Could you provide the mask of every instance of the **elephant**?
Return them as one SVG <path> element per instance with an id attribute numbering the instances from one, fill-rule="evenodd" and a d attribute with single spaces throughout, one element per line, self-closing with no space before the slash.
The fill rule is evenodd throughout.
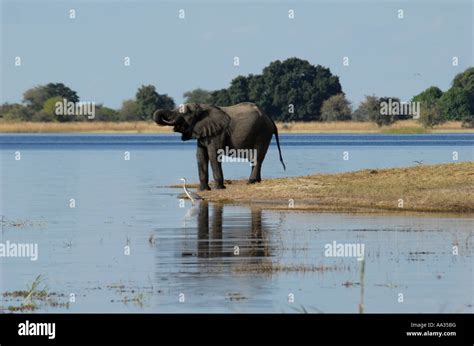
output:
<path id="1" fill-rule="evenodd" d="M 197 149 L 196 153 L 200 183 L 199 190 L 210 190 L 208 167 L 210 162 L 212 169 L 216 189 L 225 189 L 222 167 L 222 159 L 224 155 L 250 160 L 252 164 L 251 173 L 247 183 L 253 184 L 261 181 L 261 167 L 273 135 L 274 133 L 278 148 L 280 161 L 286 171 L 285 164 L 282 157 L 277 128 L 273 120 L 260 109 L 255 103 L 245 102 L 231 106 L 221 107 L 213 105 L 192 103 L 184 104 L 173 110 L 157 109 L 153 115 L 154 122 L 162 126 L 174 126 L 174 132 L 181 133 L 181 139 L 185 141 L 193 139 L 197 139 Z"/>

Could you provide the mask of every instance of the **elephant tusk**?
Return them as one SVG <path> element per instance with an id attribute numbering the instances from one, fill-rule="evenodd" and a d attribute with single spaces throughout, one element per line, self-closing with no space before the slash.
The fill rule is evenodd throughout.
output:
<path id="1" fill-rule="evenodd" d="M 161 120 L 165 123 L 169 125 L 174 125 L 174 122 L 167 121 L 166 119 L 162 118 Z"/>

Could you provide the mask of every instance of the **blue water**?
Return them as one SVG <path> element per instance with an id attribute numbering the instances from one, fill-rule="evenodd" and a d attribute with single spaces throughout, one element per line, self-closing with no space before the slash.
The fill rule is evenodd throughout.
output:
<path id="1" fill-rule="evenodd" d="M 0 138 L 0 145 L 5 148 L 32 148 L 55 147 L 59 148 L 79 146 L 83 148 L 99 146 L 108 147 L 135 146 L 151 147 L 170 146 L 195 146 L 195 141 L 182 142 L 177 134 L 73 134 L 33 134 L 2 134 Z M 454 134 L 432 134 L 410 135 L 382 134 L 280 134 L 280 140 L 283 146 L 402 146 L 474 146 L 474 134 L 464 133 Z"/>
<path id="2" fill-rule="evenodd" d="M 469 216 L 457 217 L 450 215 L 360 215 L 325 213 L 293 213 L 256 210 L 246 206 L 181 204 L 178 197 L 182 190 L 167 187 L 183 177 L 196 182 L 195 142 L 181 142 L 178 135 L 31 135 L 0 135 L 0 213 L 3 217 L 0 242 L 37 243 L 39 250 L 38 260 L 33 262 L 26 258 L 0 257 L 0 310 L 22 303 L 4 298 L 2 293 L 26 289 L 40 273 L 44 276 L 49 291 L 64 295 L 58 299 L 65 302 L 71 293 L 77 300 L 66 309 L 38 302 L 38 312 L 66 311 L 71 312 L 292 312 L 296 311 L 357 312 L 360 301 L 360 262 L 353 258 L 329 258 L 324 255 L 324 244 L 362 242 L 366 247 L 366 259 L 364 304 L 366 312 L 473 312 L 473 220 Z M 274 142 L 263 164 L 262 178 L 303 175 L 318 172 L 329 173 L 371 168 L 384 168 L 436 163 L 473 161 L 474 134 L 394 135 L 357 135 L 352 134 L 296 135 L 280 135 L 286 171 L 281 166 Z M 248 163 L 224 163 L 225 179 L 246 178 L 250 172 Z M 330 268 L 322 271 L 308 269 L 320 266 Z M 458 246 L 459 254 L 452 255 L 452 246 Z M 294 294 L 295 302 L 288 302 L 289 293 Z M 396 299 L 401 292 L 405 296 L 402 303 Z M 75 208 L 70 208 L 71 197 L 77 202 Z M 124 160 L 124 152 L 130 153 L 130 160 Z M 179 301 L 179 294 L 185 294 L 184 302 Z M 130 254 L 123 253 L 126 246 L 130 247 Z M 233 254 L 237 245 L 240 255 Z M 14 160 L 20 152 L 22 160 Z M 288 268 L 307 268 L 300 271 Z"/>

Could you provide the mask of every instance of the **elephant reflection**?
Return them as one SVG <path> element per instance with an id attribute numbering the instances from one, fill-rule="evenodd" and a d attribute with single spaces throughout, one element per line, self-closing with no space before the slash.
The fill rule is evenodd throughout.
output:
<path id="1" fill-rule="evenodd" d="M 223 216 L 223 204 L 213 204 L 212 209 L 212 219 L 209 223 L 210 208 L 209 203 L 205 201 L 201 201 L 197 215 L 197 257 L 204 258 L 227 257 L 264 257 L 269 256 L 269 246 L 264 236 L 265 234 L 264 226 L 262 222 L 262 213 L 260 209 L 250 209 L 250 223 L 244 218 L 232 218 L 224 220 Z M 225 239 L 223 235 L 223 228 L 225 229 Z M 223 227 L 224 221 L 228 223 Z"/>

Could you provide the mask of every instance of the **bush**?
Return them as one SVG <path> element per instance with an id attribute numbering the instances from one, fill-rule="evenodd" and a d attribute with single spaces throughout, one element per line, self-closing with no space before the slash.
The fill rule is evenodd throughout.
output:
<path id="1" fill-rule="evenodd" d="M 4 103 L 0 108 L 0 115 L 4 120 L 11 121 L 30 121 L 34 115 L 34 111 L 30 108 L 19 104 L 10 104 Z"/>
<path id="2" fill-rule="evenodd" d="M 471 67 L 460 73 L 456 75 L 452 82 L 452 86 L 455 87 L 461 88 L 471 93 L 472 94 L 474 94 L 474 67 Z"/>
<path id="3" fill-rule="evenodd" d="M 473 113 L 474 109 L 474 95 L 471 95 L 467 90 L 457 87 L 453 87 L 443 94 L 443 95 L 439 100 L 439 105 L 444 116 L 446 120 L 459 120 L 463 121 Z"/>
<path id="4" fill-rule="evenodd" d="M 371 120 L 376 123 L 379 127 L 383 126 L 387 126 L 392 124 L 396 121 L 395 120 L 392 115 L 388 114 L 384 114 L 379 112 L 380 113 L 375 114 Z"/>
<path id="5" fill-rule="evenodd" d="M 43 111 L 38 111 L 40 112 L 35 112 L 31 120 L 37 122 L 52 122 L 56 120 L 54 114 L 50 114 L 46 113 Z"/>
<path id="6" fill-rule="evenodd" d="M 474 128 L 474 115 L 469 115 L 469 116 L 465 118 L 462 124 L 462 127 L 465 128 Z"/>
<path id="7" fill-rule="evenodd" d="M 30 107 L 34 110 L 37 111 L 44 109 L 45 102 L 49 99 L 58 96 L 72 102 L 78 102 L 79 98 L 76 92 L 68 87 L 62 83 L 50 83 L 46 85 L 40 85 L 33 88 L 29 89 L 24 93 L 23 97 L 23 101 Z"/>
<path id="8" fill-rule="evenodd" d="M 390 125 L 394 123 L 398 119 L 399 115 L 393 115 L 390 108 L 387 105 L 395 103 L 400 103 L 400 100 L 398 98 L 390 97 L 383 97 L 379 98 L 376 106 L 376 112 L 375 109 L 370 113 L 370 120 L 374 121 L 378 126 Z M 387 107 L 383 107 L 384 104 Z"/>
<path id="9" fill-rule="evenodd" d="M 218 106 L 229 106 L 231 105 L 231 101 L 229 93 L 226 89 L 219 89 L 221 90 L 212 91 L 209 99 L 209 103 Z"/>
<path id="10" fill-rule="evenodd" d="M 346 99 L 344 94 L 342 92 L 341 94 L 335 95 L 324 101 L 321 110 L 321 119 L 324 121 L 346 121 L 351 120 L 352 114 L 351 116 L 352 111 L 351 109 L 350 102 Z"/>
<path id="11" fill-rule="evenodd" d="M 417 95 L 413 97 L 412 101 L 415 102 L 420 102 L 421 105 L 432 105 L 437 103 L 439 99 L 443 94 L 443 93 L 439 88 L 435 86 L 431 86 L 424 91 Z"/>
<path id="12" fill-rule="evenodd" d="M 92 120 L 101 121 L 120 121 L 119 112 L 113 109 L 106 107 L 102 105 L 96 105 L 95 108 L 95 118 Z"/>
<path id="13" fill-rule="evenodd" d="M 158 109 L 172 109 L 175 107 L 175 103 L 172 98 L 165 94 L 161 94 L 157 93 L 155 86 L 151 85 L 142 85 L 138 90 L 136 94 L 136 101 L 138 106 L 139 112 L 145 119 L 152 119 L 154 112 Z"/>
<path id="14" fill-rule="evenodd" d="M 206 104 L 210 103 L 211 97 L 211 92 L 207 90 L 205 90 L 201 88 L 196 88 L 198 89 L 191 90 L 184 93 L 183 96 L 185 100 L 184 103 L 191 103 Z"/>
<path id="15" fill-rule="evenodd" d="M 0 118 L 5 117 L 6 114 L 14 108 L 14 107 L 19 104 L 13 104 L 5 103 L 1 105 L 0 106 Z"/>
<path id="16" fill-rule="evenodd" d="M 356 111 L 352 115 L 352 119 L 356 121 L 370 121 L 376 118 L 377 114 L 379 111 L 379 100 L 376 96 L 372 95 L 373 96 L 366 96 L 365 100 L 361 102 L 359 106 Z"/>
<path id="17" fill-rule="evenodd" d="M 138 121 L 145 117 L 141 117 L 139 109 L 137 102 L 134 100 L 127 100 L 122 103 L 122 105 L 118 117 L 120 121 Z"/>
<path id="18" fill-rule="evenodd" d="M 432 127 L 441 123 L 445 122 L 445 118 L 444 118 L 440 108 L 437 104 L 422 104 L 421 107 L 420 112 L 420 116 L 419 121 L 425 128 Z"/>
<path id="19" fill-rule="evenodd" d="M 44 114 L 39 117 L 45 116 L 49 118 L 50 117 L 51 117 L 55 120 L 62 122 L 72 121 L 75 117 L 72 115 L 68 115 L 66 110 L 63 109 L 63 112 L 57 112 L 57 111 L 56 107 L 58 103 L 63 103 L 65 99 L 61 96 L 56 96 L 48 99 L 44 104 L 42 112 Z"/>

